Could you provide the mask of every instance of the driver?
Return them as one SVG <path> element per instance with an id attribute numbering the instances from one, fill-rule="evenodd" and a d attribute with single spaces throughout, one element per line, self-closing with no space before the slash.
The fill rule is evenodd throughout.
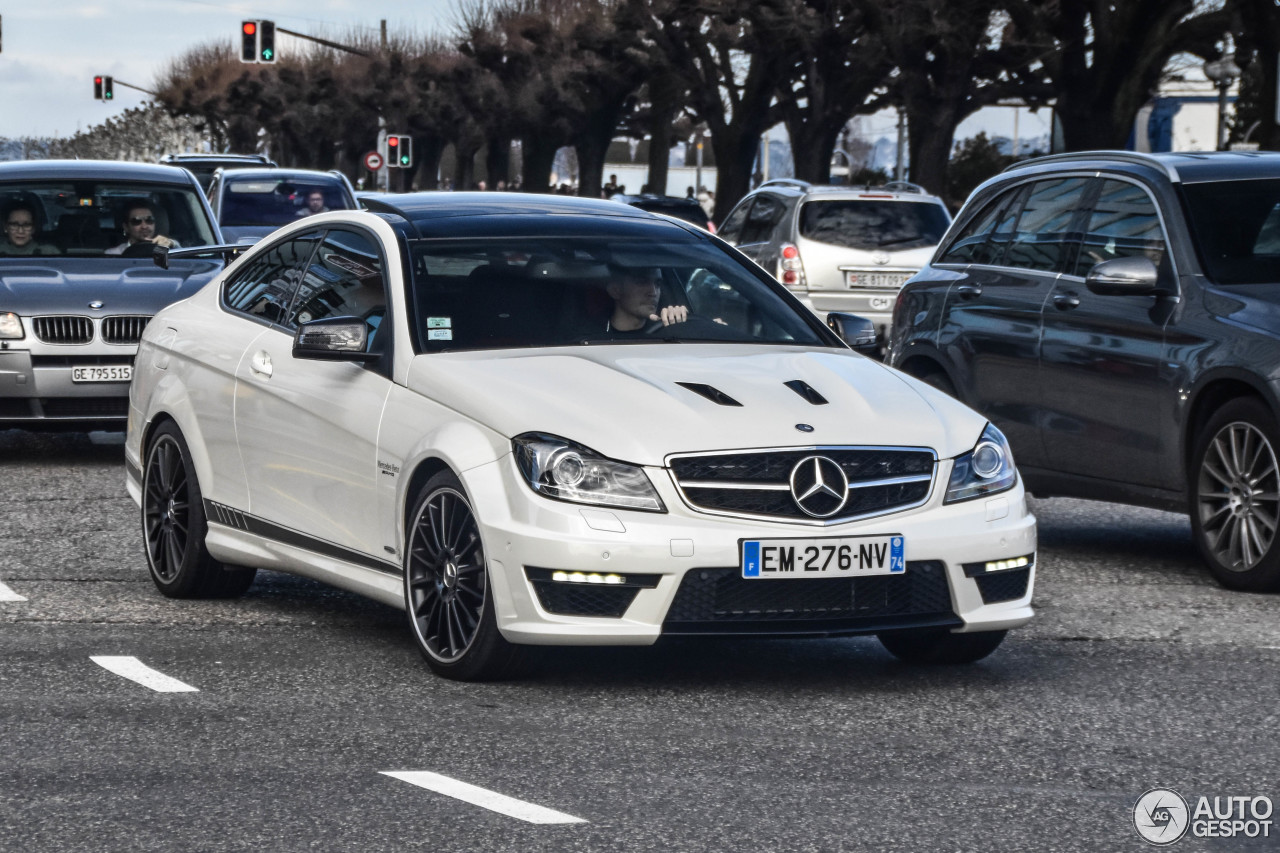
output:
<path id="1" fill-rule="evenodd" d="M 106 250 L 106 255 L 121 255 L 131 246 L 141 243 L 150 243 L 170 248 L 179 248 L 180 244 L 171 238 L 156 233 L 157 207 L 153 202 L 144 199 L 132 202 L 125 208 L 122 223 L 123 232 L 126 238 L 125 242 Z"/>
<path id="2" fill-rule="evenodd" d="M 647 324 L 660 322 L 665 327 L 688 320 L 688 307 L 683 305 L 674 305 L 658 308 L 662 292 L 662 271 L 657 268 L 621 267 L 610 265 L 611 277 L 605 289 L 616 305 L 606 325 L 606 332 L 643 334 Z"/>

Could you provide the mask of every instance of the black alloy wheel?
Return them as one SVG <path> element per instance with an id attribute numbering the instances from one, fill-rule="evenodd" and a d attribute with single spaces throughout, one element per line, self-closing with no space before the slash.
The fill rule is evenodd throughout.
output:
<path id="1" fill-rule="evenodd" d="M 201 492 L 186 443 L 177 427 L 170 421 L 157 428 L 148 445 L 142 483 L 142 524 L 147 558 L 151 576 L 158 589 L 166 596 L 177 598 L 234 597 L 242 594 L 252 583 L 257 569 L 227 566 L 212 557 L 204 546 L 207 528 Z"/>
<path id="2" fill-rule="evenodd" d="M 486 560 L 477 520 L 460 482 L 450 471 L 435 475 L 423 489 L 413 511 L 407 538 L 405 577 L 406 606 L 413 635 L 428 665 L 439 675 L 458 680 L 491 680 L 508 674 L 514 668 L 520 648 L 507 642 L 497 629 Z"/>
<path id="3" fill-rule="evenodd" d="M 1276 450 L 1280 445 L 1280 434 L 1274 416 L 1262 401 L 1252 398 L 1242 398 L 1228 402 L 1217 411 L 1197 438 L 1190 475 L 1191 517 L 1196 543 L 1214 578 L 1228 588 L 1252 591 L 1280 590 L 1280 547 L 1276 546 L 1280 527 L 1280 470 Z"/>

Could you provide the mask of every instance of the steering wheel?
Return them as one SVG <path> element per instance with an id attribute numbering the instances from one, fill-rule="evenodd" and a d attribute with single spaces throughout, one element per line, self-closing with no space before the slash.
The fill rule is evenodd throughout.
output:
<path id="1" fill-rule="evenodd" d="M 152 257 L 156 244 L 148 241 L 133 244 L 125 248 L 121 254 L 121 257 L 130 258 L 148 258 Z"/>

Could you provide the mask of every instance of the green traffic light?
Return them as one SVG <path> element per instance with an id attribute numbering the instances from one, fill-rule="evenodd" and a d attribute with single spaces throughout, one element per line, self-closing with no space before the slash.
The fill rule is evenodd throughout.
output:
<path id="1" fill-rule="evenodd" d="M 409 163 L 409 157 L 407 156 L 402 156 L 400 159 L 401 164 L 404 165 L 408 165 Z"/>
<path id="2" fill-rule="evenodd" d="M 272 50 L 268 48 L 262 51 L 262 59 L 265 61 L 271 61 L 273 54 Z"/>

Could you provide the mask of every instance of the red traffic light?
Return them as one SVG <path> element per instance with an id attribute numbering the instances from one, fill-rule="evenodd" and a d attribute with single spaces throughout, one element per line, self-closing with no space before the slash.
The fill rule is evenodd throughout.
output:
<path id="1" fill-rule="evenodd" d="M 94 79 L 94 83 L 97 84 L 101 84 L 103 79 L 101 76 L 95 76 Z"/>
<path id="2" fill-rule="evenodd" d="M 387 143 L 389 147 L 394 148 L 398 146 L 399 141 L 398 137 L 391 136 L 387 138 Z"/>
<path id="3" fill-rule="evenodd" d="M 245 35 L 251 36 L 256 34 L 257 26 L 256 22 L 247 21 L 242 24 L 242 30 Z"/>

